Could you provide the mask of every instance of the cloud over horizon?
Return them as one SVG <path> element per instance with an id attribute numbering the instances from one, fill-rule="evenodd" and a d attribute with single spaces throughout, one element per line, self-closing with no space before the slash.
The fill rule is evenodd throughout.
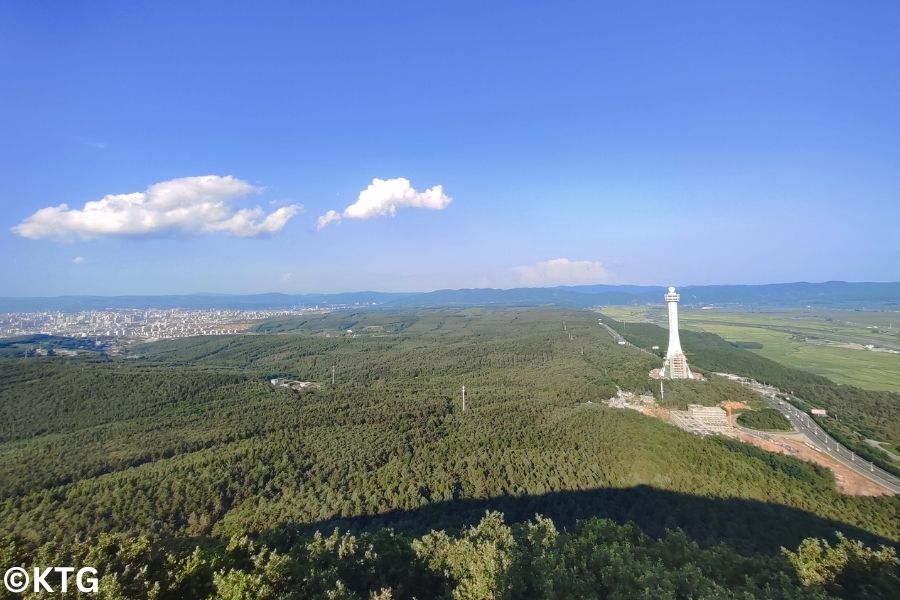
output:
<path id="1" fill-rule="evenodd" d="M 571 260 L 567 258 L 557 258 L 539 262 L 533 265 L 516 267 L 515 270 L 518 274 L 520 283 L 527 286 L 550 286 L 596 284 L 610 280 L 611 274 L 600 262 L 583 260 Z"/>
<path id="2" fill-rule="evenodd" d="M 291 218 L 302 209 L 299 205 L 283 206 L 268 214 L 260 207 L 236 209 L 233 205 L 235 200 L 260 191 L 256 186 L 232 176 L 208 175 L 173 179 L 155 183 L 142 192 L 106 195 L 100 200 L 86 202 L 82 208 L 71 208 L 66 204 L 40 209 L 12 229 L 17 235 L 32 239 L 91 239 L 101 237 L 131 237 L 176 234 L 202 234 L 224 232 L 241 237 L 253 237 L 280 231 Z"/>
<path id="3" fill-rule="evenodd" d="M 356 202 L 348 206 L 341 212 L 330 210 L 318 218 L 316 228 L 320 230 L 332 223 L 347 219 L 357 219 L 364 220 L 379 216 L 393 216 L 399 208 L 422 208 L 434 210 L 442 210 L 452 202 L 452 198 L 443 193 L 443 185 L 436 185 L 421 192 L 415 190 L 408 179 L 400 177 L 386 180 L 375 178 L 367 188 L 359 193 Z"/>

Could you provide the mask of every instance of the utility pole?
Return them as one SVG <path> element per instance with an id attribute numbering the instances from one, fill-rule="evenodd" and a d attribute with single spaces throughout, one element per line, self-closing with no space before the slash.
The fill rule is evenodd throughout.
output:
<path id="1" fill-rule="evenodd" d="M 466 392 L 466 388 L 464 384 L 462 387 L 462 412 L 465 412 L 466 408 L 466 398 L 465 394 Z"/>
<path id="2" fill-rule="evenodd" d="M 664 381 L 660 380 L 660 399 L 661 401 L 664 400 L 664 393 L 663 382 Z"/>
<path id="3" fill-rule="evenodd" d="M 333 365 L 332 368 L 332 386 L 336 385 L 335 384 L 335 365 Z"/>

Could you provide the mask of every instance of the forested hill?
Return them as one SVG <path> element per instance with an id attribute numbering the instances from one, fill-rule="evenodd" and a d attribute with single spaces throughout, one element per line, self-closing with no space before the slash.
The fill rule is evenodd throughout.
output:
<path id="1" fill-rule="evenodd" d="M 574 308 L 603 305 L 661 303 L 665 286 L 602 285 L 586 285 L 565 287 L 496 289 L 485 288 L 440 290 L 420 293 L 351 292 L 331 294 L 292 294 L 274 293 L 243 295 L 215 294 L 196 294 L 161 296 L 70 296 L 48 297 L 0 297 L 0 312 L 21 312 L 54 310 L 73 311 L 136 308 L 231 309 L 272 309 L 303 306 L 330 305 L 400 308 L 423 308 L 477 306 L 554 306 Z M 758 306 L 804 306 L 875 309 L 897 309 L 900 305 L 900 283 L 835 282 L 818 283 L 803 282 L 759 285 L 716 285 L 679 287 L 683 303 Z"/>
<path id="2" fill-rule="evenodd" d="M 829 470 L 729 440 L 697 437 L 634 411 L 610 409 L 600 403 L 620 389 L 653 392 L 648 373 L 660 360 L 614 342 L 590 310 L 469 310 L 345 313 L 272 324 L 278 335 L 196 337 L 135 346 L 130 356 L 100 362 L 82 358 L 0 358 L 0 559 L 9 564 L 54 564 L 61 556 L 96 563 L 113 598 L 174 598 L 565 597 L 650 588 L 669 598 L 792 598 L 857 597 L 861 585 L 869 596 L 888 598 L 897 581 L 891 547 L 900 542 L 899 499 L 841 496 Z M 749 392 L 733 382 L 712 378 L 699 400 L 744 399 Z M 270 383 L 275 375 L 317 383 L 319 388 L 299 392 Z M 842 541 L 835 532 L 863 542 L 879 551 Z M 459 390 L 467 386 L 467 410 L 462 412 Z M 352 321 L 354 336 L 335 335 Z"/>
<path id="3" fill-rule="evenodd" d="M 897 309 L 900 305 L 900 283 L 857 283 L 833 281 L 821 283 L 798 282 L 794 283 L 755 285 L 716 285 L 679 287 L 682 303 L 702 305 L 783 306 L 809 306 L 842 308 Z M 583 307 L 630 304 L 661 303 L 666 286 L 591 285 L 587 286 L 544 288 L 442 290 L 395 299 L 387 304 L 412 307 L 511 305 L 533 306 L 544 305 Z"/>

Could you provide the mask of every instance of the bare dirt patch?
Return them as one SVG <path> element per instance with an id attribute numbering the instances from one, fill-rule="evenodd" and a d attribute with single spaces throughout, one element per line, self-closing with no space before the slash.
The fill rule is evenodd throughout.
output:
<path id="1" fill-rule="evenodd" d="M 669 409 L 658 406 L 648 406 L 640 408 L 640 412 L 646 415 L 655 417 L 664 421 L 671 423 L 671 414 Z"/>
<path id="2" fill-rule="evenodd" d="M 834 472 L 838 489 L 844 494 L 858 496 L 878 496 L 891 494 L 890 492 L 876 483 L 858 474 L 841 463 L 818 451 L 807 446 L 801 437 L 791 437 L 773 436 L 769 439 L 759 437 L 734 429 L 733 437 L 769 451 L 777 452 L 829 468 Z"/>

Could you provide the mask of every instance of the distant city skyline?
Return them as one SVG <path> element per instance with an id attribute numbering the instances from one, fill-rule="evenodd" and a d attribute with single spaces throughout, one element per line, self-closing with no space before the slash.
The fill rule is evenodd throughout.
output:
<path id="1" fill-rule="evenodd" d="M 637 7 L 595 3 L 437 6 L 397 3 L 304 6 L 240 3 L 215 8 L 196 5 L 48 4 L 6 3 L 0 11 L 0 57 L 8 93 L 0 96 L 0 173 L 3 177 L 0 220 L 0 296 L 379 291 L 411 292 L 476 287 L 510 288 L 604 283 L 650 285 L 754 284 L 804 281 L 899 281 L 900 268 L 900 110 L 899 6 L 895 3 L 723 6 L 715 1 Z"/>

